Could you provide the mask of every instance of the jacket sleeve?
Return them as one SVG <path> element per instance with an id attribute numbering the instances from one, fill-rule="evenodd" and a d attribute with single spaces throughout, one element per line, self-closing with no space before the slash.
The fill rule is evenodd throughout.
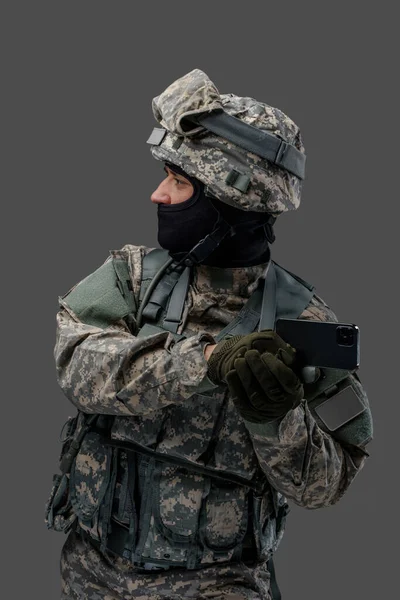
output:
<path id="1" fill-rule="evenodd" d="M 333 434 L 323 428 L 305 401 L 298 407 L 290 411 L 280 420 L 270 423 L 260 424 L 245 422 L 261 467 L 270 482 L 276 489 L 299 505 L 310 509 L 314 509 L 335 504 L 344 494 L 365 463 L 368 454 L 365 450 L 365 446 L 372 438 L 372 420 L 367 396 L 356 373 L 350 373 L 344 381 L 352 386 L 365 407 L 360 416 L 353 419 L 350 433 L 340 439 L 335 438 Z M 300 318 L 327 321 L 337 321 L 336 317 L 322 299 L 315 295 Z"/>
<path id="2" fill-rule="evenodd" d="M 101 327 L 83 322 L 64 300 L 60 299 L 61 307 L 57 315 L 57 327 L 55 355 L 58 382 L 65 395 L 77 408 L 85 413 L 99 413 L 124 416 L 144 415 L 163 408 L 168 405 L 181 403 L 201 389 L 213 388 L 207 377 L 207 364 L 204 354 L 204 346 L 208 343 L 214 343 L 214 338 L 205 331 L 175 343 L 173 336 L 167 332 L 156 333 L 141 337 L 132 334 L 123 318 L 109 325 Z"/>

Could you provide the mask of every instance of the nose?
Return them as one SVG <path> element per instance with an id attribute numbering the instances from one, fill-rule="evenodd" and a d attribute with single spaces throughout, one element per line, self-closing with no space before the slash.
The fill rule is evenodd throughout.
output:
<path id="1" fill-rule="evenodd" d="M 171 204 L 171 199 L 168 193 L 167 192 L 165 185 L 165 180 L 163 180 L 157 188 L 152 194 L 151 196 L 151 200 L 153 203 L 160 204 Z"/>

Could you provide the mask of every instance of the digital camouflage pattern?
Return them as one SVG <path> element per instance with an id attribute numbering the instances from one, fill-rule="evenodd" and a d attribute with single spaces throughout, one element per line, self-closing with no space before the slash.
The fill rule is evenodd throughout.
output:
<path id="1" fill-rule="evenodd" d="M 173 569 L 168 572 L 153 572 L 135 568 L 127 561 L 119 557 L 105 556 L 91 546 L 87 540 L 79 538 L 73 531 L 64 544 L 61 559 L 62 591 L 61 600 L 131 600 L 135 598 L 142 600 L 183 600 L 190 598 L 201 600 L 271 600 L 269 589 L 270 576 L 264 565 L 259 565 L 251 569 L 242 563 L 225 564 L 217 567 L 211 566 L 195 572 L 184 569 Z"/>
<path id="2" fill-rule="evenodd" d="M 301 191 L 301 179 L 265 159 L 243 149 L 221 137 L 213 134 L 200 127 L 190 123 L 187 118 L 193 115 L 206 113 L 219 108 L 248 124 L 274 135 L 295 146 L 300 152 L 305 153 L 300 131 L 296 124 L 285 114 L 278 109 L 249 97 L 240 97 L 233 94 L 220 94 L 214 84 L 205 73 L 198 69 L 194 70 L 171 84 L 163 93 L 153 99 L 153 112 L 156 119 L 168 132 L 160 144 L 151 146 L 151 152 L 156 159 L 170 162 L 179 166 L 190 175 L 202 181 L 217 198 L 226 203 L 241 209 L 260 212 L 268 212 L 276 216 L 286 211 L 297 209 L 300 203 Z M 226 178 L 233 168 L 249 176 L 251 183 L 247 192 L 243 193 L 226 183 Z"/>
<path id="3" fill-rule="evenodd" d="M 86 436 L 70 474 L 70 496 L 65 498 L 65 514 L 69 519 L 72 510 L 82 529 L 100 544 L 105 541 L 107 516 L 134 532 L 135 544 L 129 557 L 117 559 L 112 569 L 99 551 L 81 542 L 72 531 L 63 552 L 62 563 L 64 598 L 110 599 L 117 598 L 197 597 L 268 598 L 268 575 L 262 565 L 277 548 L 284 531 L 286 498 L 309 509 L 332 505 L 339 500 L 364 464 L 366 454 L 363 449 L 339 441 L 319 427 L 307 405 L 303 403 L 270 428 L 246 422 L 240 417 L 224 386 L 215 386 L 208 379 L 204 348 L 224 326 L 236 316 L 268 268 L 267 264 L 254 267 L 227 269 L 220 269 L 203 265 L 195 267 L 179 332 L 190 337 L 176 343 L 169 332 L 141 337 L 124 320 L 103 329 L 80 322 L 68 306 L 68 297 L 61 298 L 55 354 L 59 384 L 70 401 L 81 411 L 115 416 L 110 434 L 113 440 L 139 443 L 160 453 L 212 469 L 225 476 L 241 476 L 248 485 L 229 483 L 176 466 L 137 455 L 134 473 L 127 452 L 104 444 L 98 433 L 92 432 Z M 150 249 L 128 245 L 111 255 L 128 261 L 133 289 L 138 299 L 143 257 Z M 254 566 L 246 568 L 238 562 L 246 533 L 249 510 L 253 513 L 253 531 L 250 535 L 257 550 Z M 335 315 L 318 296 L 314 296 L 301 318 L 336 320 Z M 132 561 L 162 566 L 168 564 L 183 568 L 149 574 L 133 571 Z M 360 382 L 351 374 L 351 379 L 369 404 Z M 263 485 L 257 492 L 250 488 L 255 480 Z M 198 565 L 201 571 L 191 572 Z"/>

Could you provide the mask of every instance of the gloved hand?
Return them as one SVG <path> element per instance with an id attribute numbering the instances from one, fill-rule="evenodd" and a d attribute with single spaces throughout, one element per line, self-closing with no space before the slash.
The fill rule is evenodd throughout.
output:
<path id="1" fill-rule="evenodd" d="M 247 350 L 242 357 L 234 360 L 234 368 L 226 374 L 226 380 L 234 403 L 243 418 L 254 423 L 261 423 L 273 421 L 282 417 L 290 410 L 298 406 L 303 398 L 304 390 L 301 381 L 292 369 L 295 356 L 295 350 L 289 346 L 285 349 L 279 348 L 275 354 L 268 352 L 261 353 L 256 350 Z"/>
<path id="2" fill-rule="evenodd" d="M 272 330 L 264 330 L 264 331 L 243 335 L 233 336 L 218 343 L 211 355 L 208 361 L 208 376 L 213 383 L 218 384 L 226 381 L 226 376 L 229 371 L 233 370 L 235 360 L 244 356 L 247 351 L 252 350 L 256 350 L 261 353 L 268 352 L 274 354 L 280 349 L 286 349 L 291 347 L 285 342 Z"/>

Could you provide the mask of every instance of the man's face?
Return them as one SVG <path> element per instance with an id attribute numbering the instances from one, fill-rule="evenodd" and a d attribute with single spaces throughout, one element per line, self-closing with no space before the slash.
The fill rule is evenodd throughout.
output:
<path id="1" fill-rule="evenodd" d="M 166 177 L 161 182 L 155 191 L 151 194 L 151 201 L 156 204 L 177 204 L 188 200 L 194 194 L 194 188 L 190 181 L 183 176 L 174 172 L 167 166 L 165 166 Z"/>

